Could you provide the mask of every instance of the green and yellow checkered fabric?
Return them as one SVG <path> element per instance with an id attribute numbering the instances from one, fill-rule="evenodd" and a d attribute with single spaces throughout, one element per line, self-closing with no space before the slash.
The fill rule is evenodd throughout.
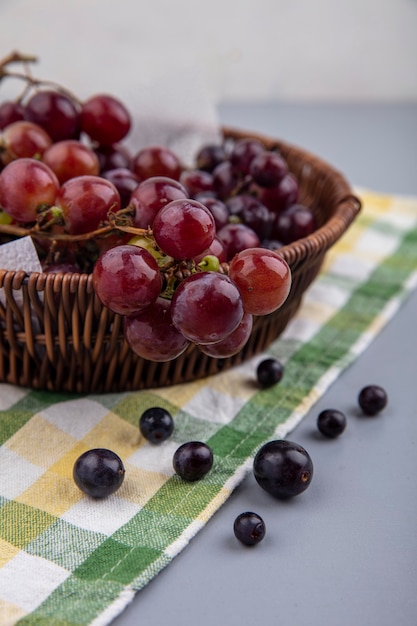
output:
<path id="1" fill-rule="evenodd" d="M 82 396 L 37 392 L 0 384 L 0 625 L 67 626 L 106 625 L 130 602 L 135 592 L 144 586 L 181 551 L 221 505 L 249 471 L 255 450 L 271 437 L 284 437 L 301 419 L 342 370 L 358 356 L 392 316 L 417 282 L 417 199 L 376 194 L 359 190 L 364 206 L 362 214 L 338 244 L 329 252 L 323 271 L 307 293 L 299 313 L 281 337 L 267 351 L 285 363 L 285 376 L 278 386 L 260 392 L 254 383 L 254 371 L 263 354 L 229 372 L 185 385 L 141 392 Z M 109 447 L 123 459 L 126 469 L 125 481 L 119 491 L 105 500 L 93 500 L 79 491 L 72 479 L 73 463 L 82 452 L 93 447 Z M 201 481 L 185 484 L 172 470 L 172 454 L 182 442 L 194 439 L 205 441 L 213 448 L 215 460 L 212 471 Z M 173 437 L 160 446 L 153 446 L 139 437 L 138 418 L 145 408 L 157 405 L 168 408 L 175 418 Z"/>

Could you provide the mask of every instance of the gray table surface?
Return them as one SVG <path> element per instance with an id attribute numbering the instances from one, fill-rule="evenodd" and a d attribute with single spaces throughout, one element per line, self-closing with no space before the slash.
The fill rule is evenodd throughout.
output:
<path id="1" fill-rule="evenodd" d="M 417 626 L 417 425 L 417 336 L 416 325 L 417 295 L 416 291 L 363 355 L 342 374 L 288 438 L 305 445 L 315 462 L 315 477 L 309 489 L 300 497 L 286 503 L 274 503 L 256 484 L 251 474 L 181 554 L 143 590 L 114 622 L 114 626 L 184 626 L 193 625 L 249 626 L 255 624 L 289 626 Z M 352 183 L 378 191 L 417 195 L 417 105 L 227 105 L 220 106 L 221 123 L 270 134 L 315 152 L 341 170 Z M 267 522 L 267 534 L 262 544 L 251 550 L 235 541 L 232 528 L 235 517 L 244 510 L 256 510 Z M 388 390 L 389 404 L 384 413 L 374 419 L 361 417 L 356 407 L 357 392 L 368 383 L 378 383 Z M 345 411 L 350 421 L 341 439 L 326 441 L 316 435 L 315 422 L 319 410 L 332 407 Z"/>

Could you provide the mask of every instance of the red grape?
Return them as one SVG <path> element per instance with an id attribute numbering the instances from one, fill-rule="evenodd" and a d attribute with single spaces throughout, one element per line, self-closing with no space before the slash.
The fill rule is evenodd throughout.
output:
<path id="1" fill-rule="evenodd" d="M 203 252 L 211 245 L 215 235 L 215 224 L 213 216 L 207 208 L 197 201 L 190 199 L 179 199 L 171 202 L 161 209 L 155 217 L 153 224 L 153 235 L 158 246 L 167 254 L 177 259 L 191 259 Z"/>
<path id="2" fill-rule="evenodd" d="M 244 174 L 248 174 L 253 160 L 256 156 L 266 151 L 265 148 L 260 141 L 248 138 L 244 138 L 237 141 L 233 147 L 230 156 L 230 161 L 236 170 Z"/>
<path id="3" fill-rule="evenodd" d="M 20 158 L 9 163 L 0 174 L 0 204 L 4 211 L 14 218 L 18 222 L 32 222 L 36 220 L 38 209 L 54 204 L 59 187 L 59 183 L 55 175 L 47 165 L 34 159 Z"/>
<path id="4" fill-rule="evenodd" d="M 26 104 L 26 108 L 25 117 L 45 129 L 54 142 L 66 139 L 77 138 L 79 135 L 79 112 L 78 107 L 74 101 L 67 95 L 51 90 L 41 90 L 32 95 Z"/>
<path id="5" fill-rule="evenodd" d="M 78 234 L 90 232 L 98 228 L 101 222 L 105 221 L 110 210 L 117 211 L 121 206 L 119 193 L 113 184 L 109 181 L 97 176 L 79 176 L 69 180 L 62 185 L 56 197 L 56 205 L 62 209 L 64 218 L 66 231 L 71 234 Z"/>
<path id="6" fill-rule="evenodd" d="M 259 194 L 259 198 L 263 204 L 265 204 L 271 211 L 278 212 L 297 202 L 298 194 L 298 183 L 294 175 L 290 172 L 283 177 L 279 184 L 273 187 L 266 188 L 258 187 Z"/>
<path id="7" fill-rule="evenodd" d="M 241 251 L 231 261 L 229 267 L 229 276 L 238 287 L 243 301 L 245 311 L 254 315 L 266 315 L 278 309 L 285 301 L 289 293 L 291 285 L 291 271 L 285 260 L 273 251 L 261 248 L 253 248 Z"/>
<path id="8" fill-rule="evenodd" d="M 171 150 L 165 147 L 156 145 L 158 146 L 149 146 L 142 149 L 133 157 L 132 165 L 132 169 L 138 177 L 142 180 L 152 177 L 159 176 L 168 177 L 179 181 L 182 169 L 180 161 L 176 154 Z"/>
<path id="9" fill-rule="evenodd" d="M 251 208 L 261 203 L 257 198 L 249 194 L 244 193 L 235 195 L 228 199 L 225 204 L 227 208 L 230 215 L 237 216 L 241 217 L 241 215 L 245 208 Z"/>
<path id="10" fill-rule="evenodd" d="M 273 215 L 266 206 L 259 202 L 251 206 L 245 207 L 241 215 L 244 224 L 253 230 L 261 240 L 269 238 L 272 231 Z"/>
<path id="11" fill-rule="evenodd" d="M 217 358 L 225 358 L 230 357 L 238 353 L 242 349 L 249 339 L 252 330 L 253 322 L 253 318 L 251 314 L 245 313 L 240 323 L 236 329 L 224 339 L 219 342 L 211 344 L 198 346 L 202 352 L 209 356 Z"/>
<path id="12" fill-rule="evenodd" d="M 100 94 L 92 97 L 83 103 L 81 113 L 81 128 L 91 139 L 97 142 L 101 145 L 108 146 L 115 144 L 124 138 L 128 133 L 131 127 L 131 118 L 129 112 L 121 101 L 110 95 Z"/>
<path id="13" fill-rule="evenodd" d="M 159 297 L 154 303 L 138 314 L 131 316 L 125 318 L 124 323 L 125 338 L 133 351 L 143 358 L 154 361 L 162 362 L 171 360 L 177 357 L 185 351 L 190 342 L 173 326 L 170 310 L 171 306 L 171 301 Z"/>
<path id="14" fill-rule="evenodd" d="M 132 157 L 128 149 L 123 144 L 115 144 L 110 146 L 104 146 L 102 145 L 95 147 L 95 151 L 98 157 L 100 166 L 100 172 L 121 168 L 131 169 Z"/>
<path id="15" fill-rule="evenodd" d="M 103 304 L 112 311 L 124 315 L 131 315 L 141 311 L 157 300 L 162 286 L 162 280 L 158 265 L 153 256 L 146 250 L 137 246 L 121 245 L 109 249 L 100 256 L 95 264 L 92 275 L 95 292 Z"/>
<path id="16" fill-rule="evenodd" d="M 277 153 L 265 151 L 254 158 L 250 166 L 250 174 L 255 182 L 262 187 L 270 188 L 278 185 L 288 172 L 288 166 L 284 158 Z"/>
<path id="17" fill-rule="evenodd" d="M 98 157 L 92 149 L 76 140 L 63 140 L 53 144 L 44 152 L 43 161 L 53 170 L 61 184 L 74 177 L 85 175 L 91 175 L 95 176 L 99 174 L 99 164 Z"/>
<path id="18" fill-rule="evenodd" d="M 226 199 L 235 188 L 238 182 L 239 178 L 237 173 L 233 166 L 228 160 L 218 165 L 213 171 L 213 188 L 221 200 Z"/>
<path id="19" fill-rule="evenodd" d="M 215 169 L 215 167 L 221 163 L 226 159 L 226 155 L 224 147 L 221 145 L 214 144 L 210 144 L 202 147 L 198 152 L 196 156 L 196 165 L 198 169 L 206 171 L 211 172 Z"/>
<path id="20" fill-rule="evenodd" d="M 260 244 L 260 239 L 253 229 L 241 223 L 229 223 L 219 230 L 217 234 L 218 237 L 222 242 L 224 244 L 228 260 L 232 259 L 237 253 L 244 249 L 258 247 Z"/>
<path id="21" fill-rule="evenodd" d="M 272 228 L 273 217 L 275 217 L 267 207 L 257 198 L 248 194 L 235 195 L 227 201 L 226 205 L 229 210 L 231 215 L 237 215 L 243 223 L 254 231 L 260 239 L 265 239 L 270 236 Z"/>
<path id="22" fill-rule="evenodd" d="M 184 170 L 181 174 L 180 181 L 186 188 L 190 197 L 195 197 L 199 193 L 207 192 L 208 191 L 212 191 L 213 187 L 213 176 L 209 173 L 202 170 Z"/>
<path id="23" fill-rule="evenodd" d="M 120 195 L 122 206 L 126 206 L 130 203 L 130 199 L 133 191 L 136 189 L 140 182 L 138 178 L 130 169 L 124 168 L 115 168 L 117 169 L 108 170 L 102 173 L 103 178 L 113 183 Z"/>
<path id="24" fill-rule="evenodd" d="M 221 273 L 207 271 L 193 274 L 182 281 L 175 291 L 172 300 L 171 314 L 174 325 L 189 340 L 198 344 L 207 344 L 221 341 L 237 328 L 242 319 L 244 311 L 241 297 L 238 289 L 229 277 Z"/>
<path id="25" fill-rule="evenodd" d="M 28 158 L 41 157 L 47 148 L 52 145 L 52 140 L 45 130 L 38 125 L 29 121 L 22 120 L 12 123 L 4 129 L 2 134 L 4 146 L 6 150 L 1 159 L 6 162 L 19 158 Z"/>
<path id="26" fill-rule="evenodd" d="M 316 224 L 314 215 L 308 207 L 300 204 L 295 204 L 280 212 L 276 217 L 273 235 L 285 244 L 288 244 L 294 241 L 309 235 L 316 229 Z"/>
<path id="27" fill-rule="evenodd" d="M 138 228 L 147 228 L 152 226 L 155 217 L 159 210 L 173 200 L 187 198 L 187 191 L 179 182 L 171 178 L 160 176 L 155 176 L 147 179 L 141 182 L 132 193 L 129 203 L 135 208 L 135 214 L 133 218 L 133 224 Z"/>

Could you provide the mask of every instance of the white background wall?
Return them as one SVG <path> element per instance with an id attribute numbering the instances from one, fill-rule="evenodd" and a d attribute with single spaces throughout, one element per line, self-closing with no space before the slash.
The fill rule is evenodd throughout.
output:
<path id="1" fill-rule="evenodd" d="M 168 77 L 166 91 L 159 80 L 161 94 L 177 87 L 183 88 L 182 76 L 197 75 L 208 88 L 211 97 L 215 102 L 235 100 L 328 101 L 417 101 L 417 0 L 58 0 L 0 0 L 0 57 L 14 49 L 36 54 L 42 59 L 36 74 L 58 80 L 62 78 L 82 96 L 99 89 L 127 94 L 135 85 L 145 85 L 157 77 Z"/>

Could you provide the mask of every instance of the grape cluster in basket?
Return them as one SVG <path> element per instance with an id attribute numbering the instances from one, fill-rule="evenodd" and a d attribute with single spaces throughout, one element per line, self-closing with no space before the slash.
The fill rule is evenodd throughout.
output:
<path id="1" fill-rule="evenodd" d="M 142 357 L 163 362 L 177 357 L 193 342 L 207 355 L 222 358 L 234 355 L 244 346 L 252 330 L 253 316 L 270 314 L 284 304 L 291 286 L 291 273 L 278 248 L 313 232 L 316 226 L 312 211 L 298 202 L 298 183 L 278 149 L 268 149 L 259 139 L 250 137 L 200 148 L 193 167 L 184 167 L 177 155 L 166 146 L 149 146 L 132 153 L 123 143 L 131 128 L 132 118 L 124 103 L 109 94 L 96 94 L 83 102 L 61 86 L 33 78 L 27 67 L 33 59 L 13 53 L 0 63 L 0 81 L 7 77 L 23 82 L 23 90 L 16 99 L 0 102 L 0 231 L 3 241 L 30 234 L 37 247 L 45 272 L 92 272 L 94 289 L 101 302 L 113 312 L 124 316 L 125 337 L 132 349 Z M 25 71 L 14 71 L 14 63 L 24 64 Z"/>

